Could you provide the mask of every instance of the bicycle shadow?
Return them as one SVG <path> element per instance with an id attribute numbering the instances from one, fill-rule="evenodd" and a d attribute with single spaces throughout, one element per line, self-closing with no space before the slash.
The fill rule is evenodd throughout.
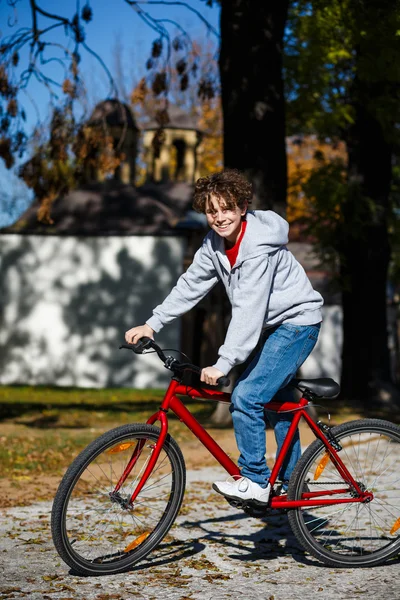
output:
<path id="1" fill-rule="evenodd" d="M 249 533 L 240 534 L 237 530 L 218 532 L 206 526 L 224 522 L 240 521 L 251 518 L 247 514 L 239 512 L 233 515 L 228 515 L 224 517 L 216 517 L 195 521 L 186 521 L 180 525 L 186 528 L 197 527 L 203 531 L 205 535 L 198 538 L 205 543 L 209 542 L 230 548 L 233 552 L 226 556 L 231 559 L 246 562 L 255 562 L 261 559 L 271 560 L 288 556 L 301 565 L 322 568 L 327 568 L 327 566 L 308 554 L 299 544 L 290 527 L 287 514 L 280 511 L 270 511 L 266 517 L 258 520 L 260 524 L 260 530 Z M 383 564 L 400 565 L 400 556 L 391 558 Z"/>
<path id="2" fill-rule="evenodd" d="M 130 573 L 147 569 L 165 566 L 194 556 L 204 551 L 206 545 L 196 540 L 176 540 L 169 542 L 163 542 L 142 561 L 123 572 Z M 83 575 L 70 569 L 68 573 L 72 576 L 83 578 L 103 577 L 108 576 L 112 577 L 112 575 L 99 573 L 90 575 Z"/>
<path id="3" fill-rule="evenodd" d="M 187 520 L 180 523 L 179 527 L 187 529 L 200 529 L 203 533 L 190 540 L 175 540 L 168 542 L 163 542 L 147 557 L 141 562 L 125 571 L 130 573 L 169 565 L 176 562 L 193 557 L 203 552 L 208 544 L 215 546 L 220 545 L 226 553 L 226 557 L 234 561 L 245 562 L 269 561 L 287 556 L 296 561 L 301 566 L 309 566 L 327 569 L 326 565 L 309 555 L 301 548 L 292 532 L 286 514 L 279 511 L 271 511 L 265 518 L 257 519 L 260 524 L 260 530 L 249 533 L 239 533 L 235 528 L 230 534 L 228 529 L 221 532 L 212 529 L 212 525 L 216 524 L 236 522 L 251 518 L 247 514 L 240 512 L 223 516 L 191 521 Z M 391 559 L 381 566 L 400 564 L 400 556 Z M 68 574 L 82 578 L 89 577 L 75 572 L 71 569 Z M 108 575 L 99 573 L 90 577 L 103 577 Z M 286 567 L 280 564 L 278 568 Z M 226 549 L 232 550 L 229 554 Z"/>
<path id="4" fill-rule="evenodd" d="M 222 517 L 216 517 L 191 522 L 186 521 L 180 525 L 186 528 L 196 527 L 204 531 L 204 536 L 197 538 L 203 541 L 221 545 L 225 548 L 229 548 L 233 551 L 226 556 L 233 560 L 255 562 L 261 559 L 272 560 L 288 556 L 304 566 L 324 567 L 324 565 L 305 553 L 304 549 L 299 545 L 290 527 L 286 513 L 272 511 L 265 517 L 257 520 L 260 524 L 260 530 L 249 533 L 240 534 L 237 530 L 218 532 L 206 526 L 224 522 L 240 521 L 252 518 L 248 515 L 240 512 Z"/>

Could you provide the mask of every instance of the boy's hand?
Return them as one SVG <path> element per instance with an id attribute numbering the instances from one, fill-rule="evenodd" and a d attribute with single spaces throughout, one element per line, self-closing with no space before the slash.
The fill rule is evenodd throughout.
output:
<path id="1" fill-rule="evenodd" d="M 141 338 L 146 337 L 150 337 L 148 338 L 154 339 L 154 331 L 146 324 L 132 328 L 125 333 L 125 338 L 126 342 L 134 344 L 138 342 Z"/>
<path id="2" fill-rule="evenodd" d="M 203 369 L 202 370 L 200 380 L 210 385 L 217 385 L 217 381 L 219 378 L 224 376 L 224 373 L 223 373 L 214 367 L 210 366 Z"/>

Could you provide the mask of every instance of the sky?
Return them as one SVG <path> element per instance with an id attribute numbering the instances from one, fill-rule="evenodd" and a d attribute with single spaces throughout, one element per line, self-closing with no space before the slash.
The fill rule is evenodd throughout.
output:
<path id="1" fill-rule="evenodd" d="M 115 48 L 119 46 L 122 62 L 124 87 L 128 93 L 146 72 L 145 64 L 150 54 L 152 43 L 158 36 L 124 0 L 90 0 L 89 4 L 93 11 L 93 19 L 85 27 L 87 45 L 100 56 L 111 73 L 115 76 Z M 219 26 L 219 7 L 215 1 L 212 8 L 207 6 L 204 0 L 188 0 L 177 5 L 173 2 L 143 2 L 139 5 L 153 17 L 175 21 L 191 35 L 192 39 L 209 40 L 218 45 L 216 36 L 209 34 L 201 19 L 187 7 L 195 8 L 218 32 Z M 15 221 L 32 201 L 32 194 L 16 176 L 15 171 L 8 171 L 0 157 L 0 227 L 5 226 Z M 32 79 L 25 93 L 19 95 L 19 102 L 23 103 L 26 114 L 26 133 L 30 133 L 38 122 L 46 120 L 50 111 L 50 96 L 44 85 Z M 81 49 L 82 62 L 80 66 L 86 86 L 89 107 L 111 95 L 105 71 L 91 54 Z M 20 29 L 31 26 L 30 0 L 17 0 L 13 9 L 6 0 L 0 0 L 0 42 Z M 46 11 L 70 18 L 87 3 L 86 0 L 38 0 L 38 5 Z M 64 71 L 58 62 L 54 61 L 44 67 L 46 75 L 61 83 L 64 78 Z M 63 28 L 59 28 L 46 40 L 66 45 L 73 51 L 75 45 L 65 37 Z M 19 68 L 27 64 L 28 49 L 21 52 Z M 173 38 L 178 28 L 164 21 L 164 23 Z M 42 28 L 48 26 L 49 20 L 43 16 L 37 25 Z M 53 57 L 62 51 L 55 46 Z M 53 85 L 53 90 L 59 94 L 57 87 Z M 5 210 L 5 206 L 12 208 Z"/>

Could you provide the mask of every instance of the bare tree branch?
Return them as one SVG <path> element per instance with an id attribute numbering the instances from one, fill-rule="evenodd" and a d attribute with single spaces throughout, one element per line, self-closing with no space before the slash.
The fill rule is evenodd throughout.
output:
<path id="1" fill-rule="evenodd" d="M 113 94 L 118 95 L 118 91 L 113 78 L 108 68 L 104 62 L 98 54 L 94 51 L 84 42 L 83 41 L 82 45 L 89 54 L 93 55 L 96 59 L 101 65 L 106 73 L 108 77 L 110 85 L 110 90 L 111 94 Z"/>
<path id="2" fill-rule="evenodd" d="M 31 5 L 35 12 L 35 20 L 36 18 L 36 13 L 39 13 L 48 18 L 61 21 L 64 25 L 70 25 L 70 21 L 66 18 L 61 16 L 49 13 L 43 9 L 38 6 L 35 0 L 30 0 Z"/>
<path id="3" fill-rule="evenodd" d="M 14 161 L 13 154 L 23 152 L 27 137 L 24 133 L 22 123 L 25 119 L 25 112 L 17 97 L 20 90 L 26 92 L 31 80 L 35 79 L 47 88 L 52 103 L 60 100 L 60 93 L 64 94 L 63 107 L 71 106 L 84 89 L 79 67 L 81 48 L 96 59 L 106 74 L 110 85 L 109 96 L 118 97 L 118 90 L 111 72 L 102 57 L 85 43 L 85 25 L 92 19 L 92 10 L 87 1 L 82 9 L 80 0 L 76 0 L 76 12 L 71 19 L 42 8 L 40 0 L 29 0 L 31 27 L 20 28 L 0 42 L 0 107 L 3 116 L 0 121 L 0 153 L 10 167 Z M 178 82 L 182 94 L 186 91 L 190 81 L 197 77 L 199 58 L 190 36 L 180 24 L 173 19 L 153 16 L 140 5 L 180 6 L 194 14 L 218 40 L 220 35 L 201 13 L 185 2 L 125 0 L 143 22 L 155 32 L 157 36 L 153 43 L 151 54 L 146 65 L 148 72 L 147 82 L 155 97 L 164 103 L 159 105 L 155 117 L 162 127 L 168 120 L 168 103 L 173 81 Z M 199 97 L 212 97 L 215 84 L 212 74 L 203 75 L 198 83 Z M 49 41 L 48 34 L 60 27 L 64 28 L 64 37 L 72 39 L 75 44 L 74 51 L 70 50 L 67 43 Z M 61 76 L 48 75 L 45 67 L 51 63 L 61 66 Z M 20 54 L 25 47 L 29 49 L 27 64 L 16 70 L 20 60 Z M 14 12 L 14 19 L 8 23 L 12 26 L 17 24 L 17 0 L 6 0 Z M 41 28 L 41 18 L 48 20 Z M 172 37 L 171 27 L 177 30 Z M 176 64 L 170 64 L 176 55 Z"/>
<path id="4" fill-rule="evenodd" d="M 137 0 L 139 1 L 131 0 L 125 0 L 128 4 L 133 5 L 145 4 L 148 5 L 160 5 L 181 6 L 185 7 L 189 11 L 194 13 L 203 23 L 211 33 L 213 33 L 219 40 L 220 36 L 219 33 L 207 20 L 200 12 L 185 2 L 178 1 L 148 0 Z"/>

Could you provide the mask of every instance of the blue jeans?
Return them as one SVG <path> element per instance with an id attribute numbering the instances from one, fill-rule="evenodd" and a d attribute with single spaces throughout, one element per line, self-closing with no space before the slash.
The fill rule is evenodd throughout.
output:
<path id="1" fill-rule="evenodd" d="M 274 398 L 292 400 L 292 391 L 285 387 L 296 375 L 297 371 L 312 351 L 318 338 L 320 325 L 302 326 L 287 323 L 268 330 L 264 333 L 261 340 L 262 346 L 238 380 L 232 393 L 230 410 L 231 410 L 236 440 L 240 455 L 238 463 L 242 475 L 265 488 L 271 475 L 265 459 L 266 450 L 265 419 L 264 405 Z M 270 412 L 266 415 L 273 426 L 279 452 L 291 423 L 292 415 L 288 413 L 279 414 Z M 299 434 L 297 430 L 289 451 L 279 474 L 280 479 L 287 482 L 301 454 Z"/>

